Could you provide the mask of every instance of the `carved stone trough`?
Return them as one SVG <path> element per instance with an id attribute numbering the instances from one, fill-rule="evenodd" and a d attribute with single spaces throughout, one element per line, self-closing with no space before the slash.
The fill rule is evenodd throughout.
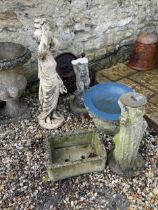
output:
<path id="1" fill-rule="evenodd" d="M 31 52 L 26 48 L 22 45 L 14 43 L 8 42 L 0 42 L 0 101 L 2 101 L 6 102 L 6 106 L 2 108 L 1 107 L 0 114 L 3 120 L 4 120 L 6 116 L 10 118 L 20 118 L 25 116 L 28 115 L 26 103 L 22 103 L 19 99 L 26 87 L 27 83 L 27 81 L 24 75 L 23 64 L 27 62 L 30 58 L 31 56 Z"/>
<path id="2" fill-rule="evenodd" d="M 71 134 L 73 133 L 68 133 L 61 136 L 57 136 L 48 138 L 47 145 L 47 165 L 46 163 L 48 173 L 50 180 L 56 181 L 59 180 L 78 175 L 91 172 L 104 170 L 107 158 L 106 150 L 105 150 L 104 146 L 101 142 L 97 133 L 93 131 L 78 131 L 78 132 Z"/>

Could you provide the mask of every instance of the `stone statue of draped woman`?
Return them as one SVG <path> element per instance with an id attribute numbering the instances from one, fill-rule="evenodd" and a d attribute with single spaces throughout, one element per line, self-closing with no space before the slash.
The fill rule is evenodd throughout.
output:
<path id="1" fill-rule="evenodd" d="M 66 93 L 67 91 L 60 77 L 56 71 L 56 62 L 52 54 L 52 51 L 56 49 L 58 44 L 58 42 L 54 37 L 49 25 L 45 19 L 36 19 L 35 22 L 35 33 L 34 33 L 37 43 L 39 44 L 38 49 L 38 76 L 40 81 L 39 88 L 39 100 L 42 107 L 42 111 L 38 117 L 39 123 L 43 128 L 49 129 L 53 129 L 57 128 L 62 125 L 63 121 L 64 121 L 64 117 L 56 111 L 59 95 L 61 93 Z"/>

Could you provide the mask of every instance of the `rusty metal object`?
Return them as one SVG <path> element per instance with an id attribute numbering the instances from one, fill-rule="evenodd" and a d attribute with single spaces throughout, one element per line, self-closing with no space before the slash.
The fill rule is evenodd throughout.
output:
<path id="1" fill-rule="evenodd" d="M 55 58 L 55 59 L 57 63 L 57 71 L 59 75 L 63 81 L 68 91 L 68 93 L 71 93 L 75 91 L 76 89 L 76 77 L 74 72 L 73 67 L 71 63 L 72 60 L 76 60 L 77 58 L 76 56 L 71 53 L 63 53 L 59 55 Z M 95 84 L 94 83 L 95 77 L 93 73 L 91 71 L 90 73 L 91 85 Z"/>
<path id="2" fill-rule="evenodd" d="M 140 70 L 151 70 L 157 67 L 158 65 L 158 38 L 155 34 L 151 33 L 144 33 L 139 36 L 135 45 L 134 46 L 130 60 L 128 64 L 129 67 L 133 69 Z"/>

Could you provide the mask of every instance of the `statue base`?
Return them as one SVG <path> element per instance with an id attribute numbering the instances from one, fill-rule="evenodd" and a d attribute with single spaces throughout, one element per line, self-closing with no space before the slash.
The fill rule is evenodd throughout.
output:
<path id="1" fill-rule="evenodd" d="M 75 99 L 75 97 L 74 95 L 71 99 L 70 97 L 70 108 L 71 112 L 77 115 L 88 115 L 88 113 L 85 107 L 83 107 L 85 106 L 78 103 L 77 102 Z"/>
<path id="2" fill-rule="evenodd" d="M 60 116 L 60 118 L 51 120 L 50 122 L 46 122 L 45 120 L 42 119 L 42 121 L 39 116 L 38 119 L 39 124 L 42 128 L 51 130 L 52 129 L 56 129 L 60 127 L 64 122 L 64 120 L 65 120 L 63 116 Z"/>
<path id="3" fill-rule="evenodd" d="M 115 173 L 121 176 L 129 178 L 137 176 L 141 174 L 141 172 L 142 174 L 144 169 L 145 163 L 145 162 L 143 158 L 141 157 L 143 156 L 138 155 L 135 161 L 134 166 L 133 168 L 130 168 L 123 170 L 116 161 L 113 155 L 113 152 L 110 152 L 109 156 L 108 154 L 108 164 L 111 170 Z"/>

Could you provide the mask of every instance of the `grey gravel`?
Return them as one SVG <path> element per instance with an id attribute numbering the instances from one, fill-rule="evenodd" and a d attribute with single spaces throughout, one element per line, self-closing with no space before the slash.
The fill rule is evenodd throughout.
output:
<path id="1" fill-rule="evenodd" d="M 69 112 L 69 96 L 64 96 L 60 98 L 59 105 L 59 109 L 61 109 L 65 117 L 66 121 L 62 127 L 52 131 L 44 130 L 38 125 L 37 116 L 40 110 L 37 95 L 35 94 L 27 98 L 28 104 L 30 106 L 31 114 L 31 119 L 27 120 L 19 121 L 12 123 L 0 125 L 1 167 L 0 206 L 1 209 L 43 209 L 61 210 L 72 209 L 96 210 L 105 209 L 120 209 L 124 210 L 145 209 L 158 209 L 158 140 L 157 133 L 154 128 L 150 128 L 146 133 L 141 145 L 140 151 L 146 161 L 145 169 L 142 175 L 135 178 L 128 179 L 118 176 L 109 170 L 108 165 L 103 172 L 86 174 L 81 176 L 71 178 L 56 182 L 50 182 L 46 170 L 44 163 L 45 143 L 47 135 L 50 134 L 54 135 L 68 131 L 83 128 L 85 129 L 94 127 L 92 120 L 88 117 L 75 116 Z M 112 149 L 114 145 L 112 141 L 112 137 L 104 134 L 100 134 L 101 137 L 107 150 Z"/>

